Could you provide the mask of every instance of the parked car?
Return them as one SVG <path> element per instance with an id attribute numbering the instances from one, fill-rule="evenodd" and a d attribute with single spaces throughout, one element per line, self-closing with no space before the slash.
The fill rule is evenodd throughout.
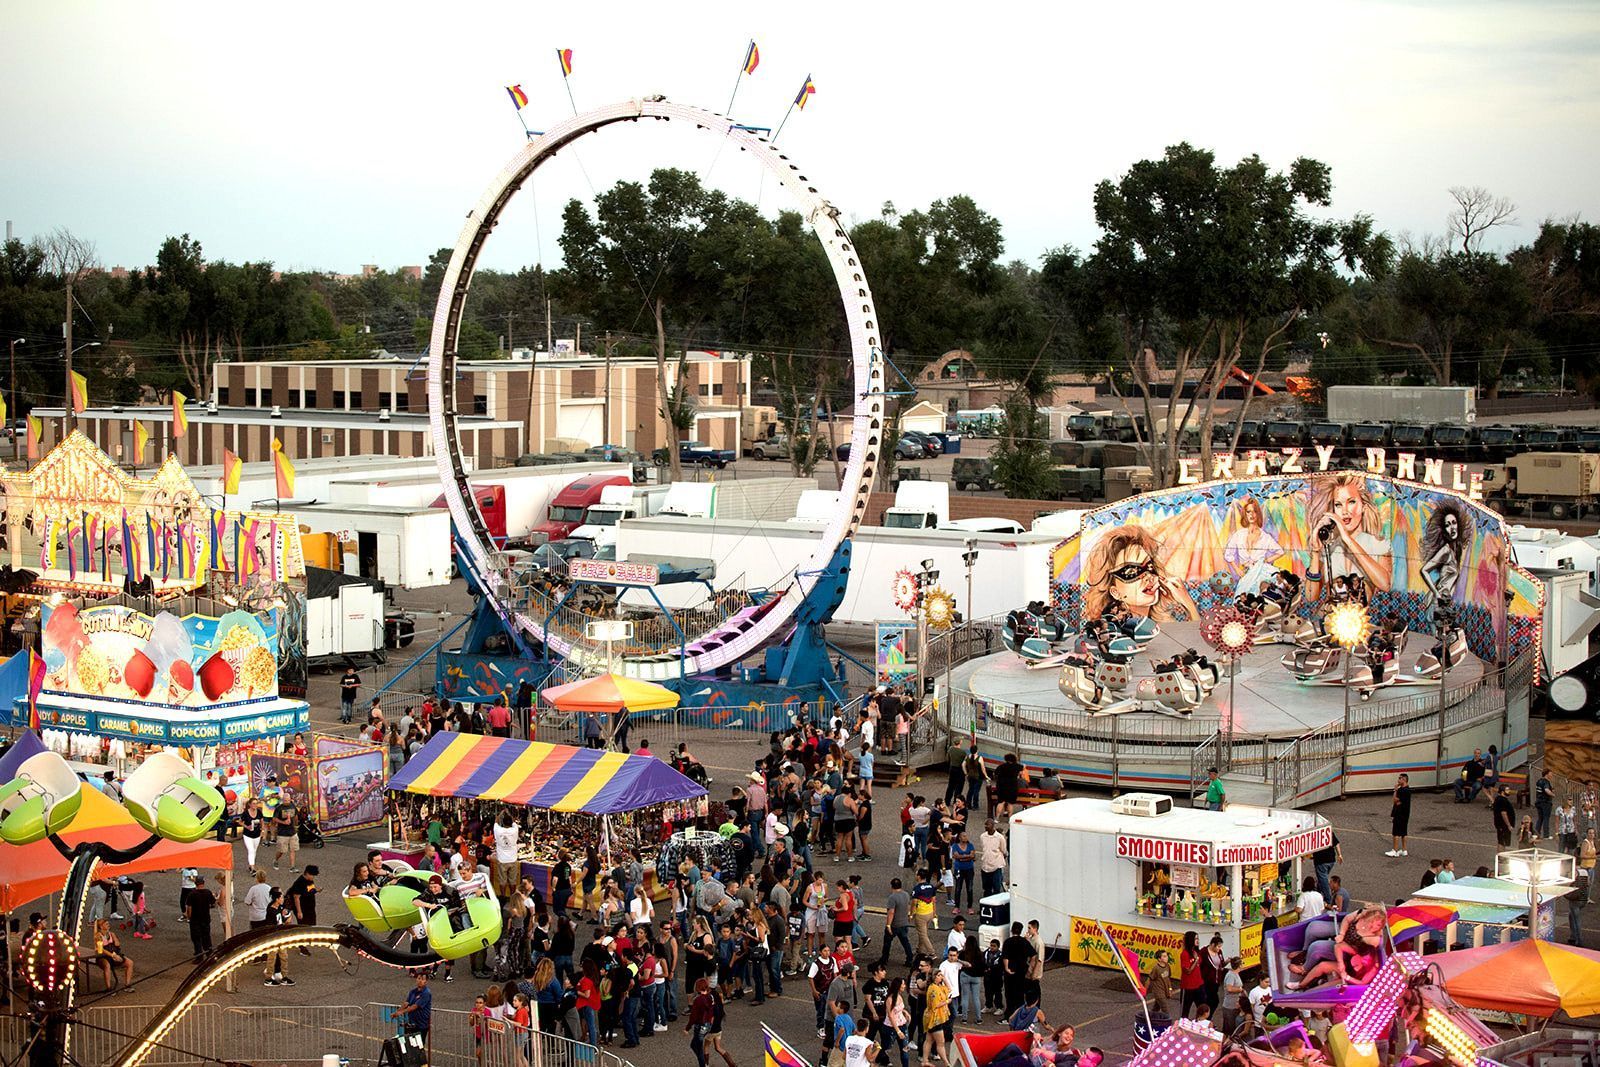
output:
<path id="1" fill-rule="evenodd" d="M 720 469 L 725 467 L 737 458 L 733 450 L 717 449 L 699 441 L 685 441 L 679 443 L 679 459 L 681 464 Z M 669 452 L 664 447 L 655 449 L 652 453 L 652 462 L 657 467 L 666 467 L 670 464 Z"/>
<path id="2" fill-rule="evenodd" d="M 642 461 L 642 456 L 634 450 L 617 445 L 609 444 L 603 444 L 590 447 L 586 449 L 584 455 L 608 462 L 626 462 L 633 463 Z"/>
<path id="3" fill-rule="evenodd" d="M 917 459 L 930 458 L 923 446 L 913 440 L 902 438 L 896 445 L 893 451 L 896 459 L 901 461 Z M 836 447 L 835 453 L 839 461 L 848 460 L 850 452 L 850 442 L 845 442 Z"/>
<path id="4" fill-rule="evenodd" d="M 908 439 L 913 440 L 922 445 L 926 458 L 936 457 L 944 453 L 944 442 L 934 435 L 919 431 L 903 430 L 900 435 L 902 440 Z"/>

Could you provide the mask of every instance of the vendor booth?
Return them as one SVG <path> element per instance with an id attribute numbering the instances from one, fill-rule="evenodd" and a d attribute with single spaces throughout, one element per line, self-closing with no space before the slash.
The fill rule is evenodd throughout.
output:
<path id="1" fill-rule="evenodd" d="M 1528 938 L 1529 891 L 1526 886 L 1493 878 L 1473 876 L 1435 884 L 1417 892 L 1401 906 L 1407 908 L 1422 905 L 1444 906 L 1455 913 L 1453 920 L 1442 929 L 1431 932 L 1417 942 L 1417 952 L 1439 951 L 1449 948 L 1471 948 Z M 1555 903 L 1572 891 L 1571 886 L 1549 885 L 1539 888 L 1539 938 L 1548 940 L 1555 935 Z"/>
<path id="2" fill-rule="evenodd" d="M 28 580 L 8 594 L 8 610 L 21 622 L 19 632 L 45 665 L 34 711 L 48 745 L 77 763 L 120 770 L 157 748 L 182 749 L 197 768 L 215 770 L 244 766 L 246 752 L 241 746 L 307 729 L 309 705 L 279 690 L 304 691 L 303 625 L 304 567 L 297 525 L 291 515 L 211 507 L 176 460 L 170 457 L 147 479 L 125 472 L 82 435 L 74 432 L 27 472 L 0 472 L 7 565 Z M 0 722 L 19 726 L 30 719 L 26 701 L 0 706 Z"/>
<path id="3" fill-rule="evenodd" d="M 415 862 L 425 843 L 425 826 L 445 809 L 476 839 L 484 837 L 501 811 L 510 809 L 520 825 L 523 873 L 547 896 L 551 870 L 562 854 L 580 861 L 587 846 L 596 844 L 612 863 L 624 855 L 638 858 L 646 869 L 647 884 L 654 892 L 653 871 L 656 855 L 674 824 L 694 821 L 707 790 L 655 757 L 480 735 L 440 733 L 431 738 L 387 784 L 394 795 L 390 841 L 374 846 L 390 857 Z"/>
<path id="4" fill-rule="evenodd" d="M 1306 856 L 1332 843 L 1332 826 L 1322 817 L 1308 812 L 1230 805 L 1224 812 L 1173 807 L 1169 797 L 1153 794 L 1128 794 L 1114 799 L 1071 798 L 1019 811 L 1011 819 L 1010 913 L 1014 918 L 1038 920 L 1045 945 L 1066 945 L 1071 961 L 1113 968 L 1118 965 L 1098 925 L 1102 923 L 1147 963 L 1164 948 L 1176 963 L 1185 931 L 1196 931 L 1204 945 L 1214 931 L 1222 936 L 1225 956 L 1239 955 L 1247 967 L 1261 963 L 1263 923 L 1292 923 Z"/>

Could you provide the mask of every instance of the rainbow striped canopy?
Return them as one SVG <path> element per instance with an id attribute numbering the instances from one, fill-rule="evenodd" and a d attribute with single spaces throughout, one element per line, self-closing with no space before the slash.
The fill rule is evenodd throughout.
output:
<path id="1" fill-rule="evenodd" d="M 611 815 L 661 803 L 681 801 L 704 795 L 707 790 L 655 757 L 480 735 L 437 733 L 389 780 L 388 789 L 418 794 L 492 800 L 553 811 Z"/>
<path id="2" fill-rule="evenodd" d="M 561 711 L 591 712 L 644 711 L 663 710 L 678 707 L 680 697 L 677 693 L 653 683 L 614 674 L 605 674 L 590 678 L 547 688 L 539 694 L 546 701 Z"/>
<path id="3" fill-rule="evenodd" d="M 1539 940 L 1523 939 L 1433 955 L 1428 958 L 1440 970 L 1449 995 L 1465 1007 L 1507 1011 L 1547 1018 L 1562 1010 L 1572 1017 L 1600 1014 L 1600 952 Z"/>
<path id="4" fill-rule="evenodd" d="M 1458 919 L 1458 911 L 1447 906 L 1434 904 L 1408 904 L 1387 908 L 1387 918 L 1391 941 L 1397 944 L 1426 932 L 1443 930 Z"/>

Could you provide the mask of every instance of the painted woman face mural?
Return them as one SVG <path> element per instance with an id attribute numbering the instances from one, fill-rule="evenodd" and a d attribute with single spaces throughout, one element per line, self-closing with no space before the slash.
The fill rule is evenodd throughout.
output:
<path id="1" fill-rule="evenodd" d="M 1455 597 L 1466 552 L 1472 541 L 1474 529 L 1473 519 L 1467 508 L 1454 500 L 1442 498 L 1426 522 L 1422 543 L 1423 560 L 1420 566 L 1421 577 L 1437 600 L 1449 600 Z"/>
<path id="2" fill-rule="evenodd" d="M 1199 613 L 1180 578 L 1168 576 L 1160 560 L 1160 544 L 1150 532 L 1139 526 L 1125 525 L 1109 530 L 1099 538 L 1089 555 L 1085 569 L 1085 597 L 1083 615 L 1085 620 L 1098 619 L 1117 606 L 1135 616 L 1164 620 L 1174 618 L 1173 606 L 1182 608 L 1191 620 L 1198 619 Z"/>
<path id="3" fill-rule="evenodd" d="M 1372 592 L 1388 591 L 1392 583 L 1393 548 L 1383 535 L 1382 517 L 1369 494 L 1365 476 L 1358 474 L 1341 474 L 1314 482 L 1308 512 L 1315 552 L 1307 567 L 1308 593 L 1312 599 L 1320 597 L 1327 583 L 1337 576 L 1360 576 Z"/>

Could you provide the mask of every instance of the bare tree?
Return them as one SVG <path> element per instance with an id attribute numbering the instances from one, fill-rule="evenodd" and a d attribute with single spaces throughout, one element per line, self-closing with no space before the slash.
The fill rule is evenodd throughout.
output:
<path id="1" fill-rule="evenodd" d="M 39 244 L 44 254 L 47 271 L 69 284 L 75 284 L 89 271 L 98 265 L 97 251 L 93 242 L 75 235 L 64 227 L 58 227 Z"/>
<path id="2" fill-rule="evenodd" d="M 1462 252 L 1475 251 L 1484 233 L 1495 227 L 1515 224 L 1516 205 L 1507 197 L 1494 195 L 1481 186 L 1454 186 L 1448 192 L 1458 207 L 1448 216 L 1447 227 L 1452 238 L 1459 238 Z"/>

